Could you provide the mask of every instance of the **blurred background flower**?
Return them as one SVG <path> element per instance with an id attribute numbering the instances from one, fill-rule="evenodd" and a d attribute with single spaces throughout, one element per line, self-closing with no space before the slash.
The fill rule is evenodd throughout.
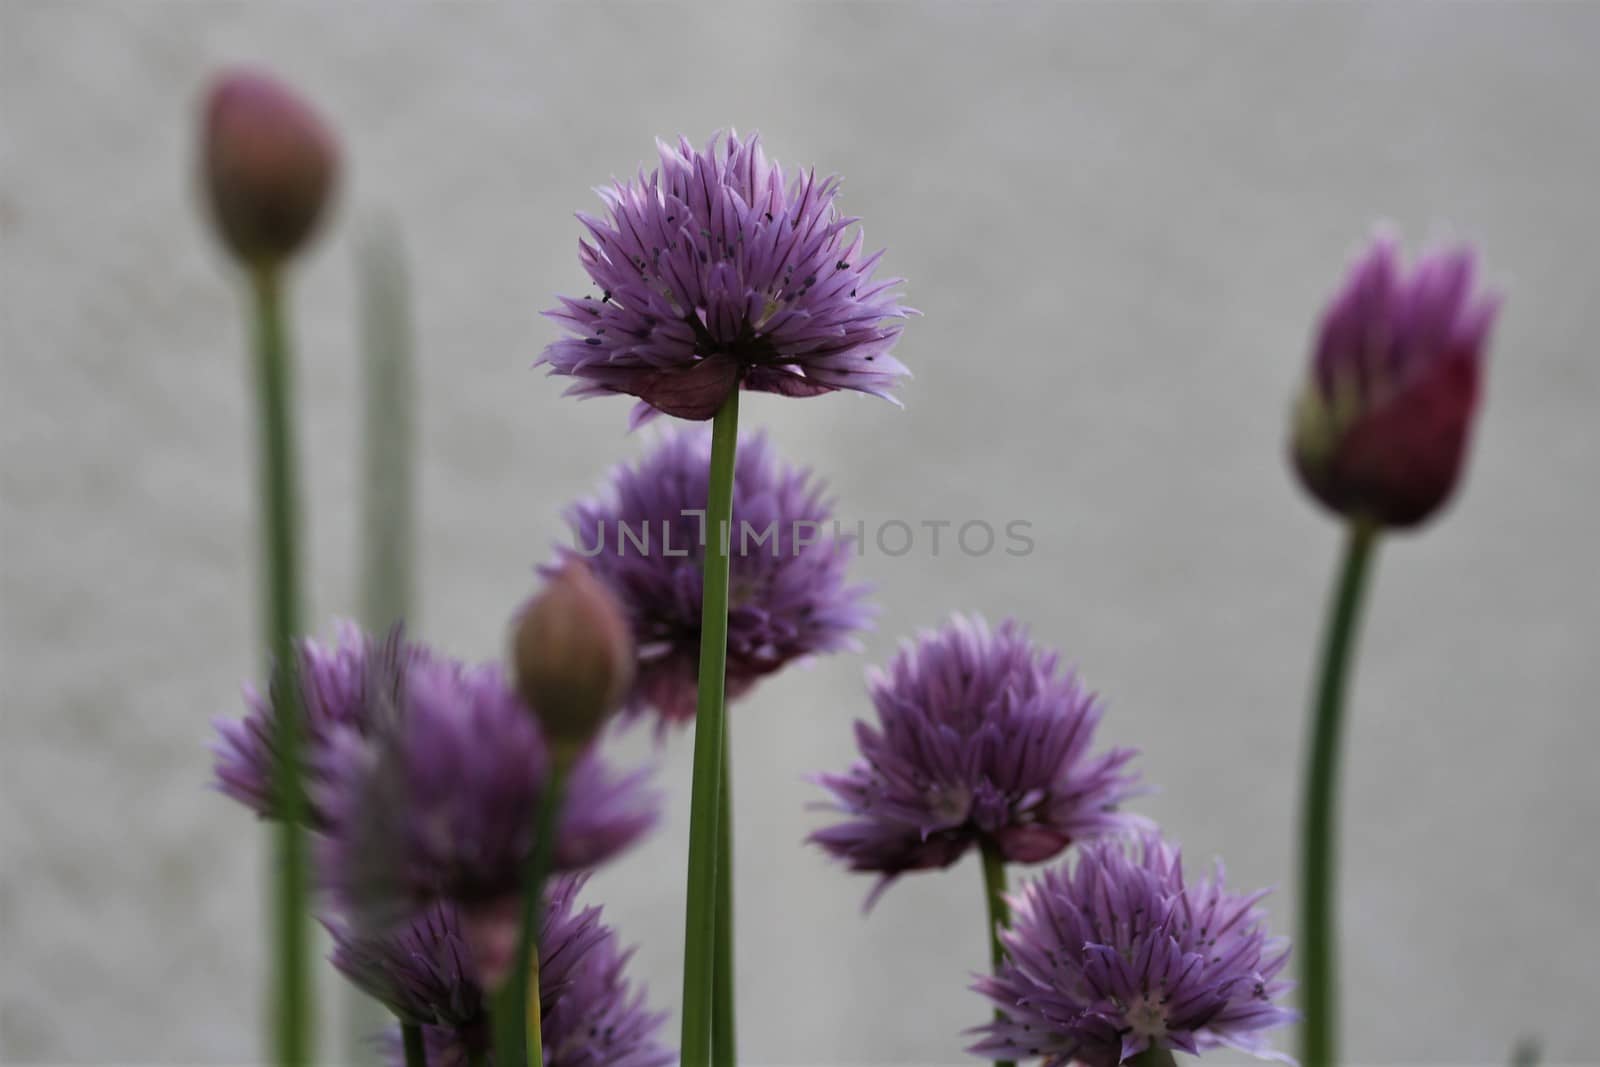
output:
<path id="1" fill-rule="evenodd" d="M 1467 247 L 1426 254 L 1407 272 L 1394 239 L 1381 234 L 1351 269 L 1343 287 L 1323 314 L 1307 383 L 1294 412 L 1293 459 L 1303 484 L 1328 508 L 1346 517 L 1399 528 L 1422 523 L 1446 502 L 1460 477 L 1476 412 L 1488 338 L 1501 301 L 1477 291 L 1476 254 Z"/>
<path id="2" fill-rule="evenodd" d="M 632 623 L 639 664 L 628 710 L 634 715 L 653 710 L 664 724 L 683 724 L 695 718 L 701 621 L 704 538 L 722 536 L 705 522 L 710 433 L 697 428 L 667 431 L 638 461 L 616 465 L 601 493 L 566 510 L 572 541 L 558 550 L 569 566 L 583 562 L 618 596 Z M 735 460 L 732 515 L 727 533 L 730 555 L 727 688 L 734 701 L 764 677 L 799 659 L 858 647 L 856 635 L 868 626 L 873 613 L 865 599 L 868 587 L 849 580 L 852 546 L 834 525 L 833 505 L 812 470 L 782 461 L 766 437 L 758 433 L 742 437 Z"/>

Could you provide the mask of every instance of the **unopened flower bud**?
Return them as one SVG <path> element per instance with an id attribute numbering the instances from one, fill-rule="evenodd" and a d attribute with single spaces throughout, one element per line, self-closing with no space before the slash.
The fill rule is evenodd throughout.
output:
<path id="1" fill-rule="evenodd" d="M 338 168 L 338 153 L 334 137 L 314 112 L 289 89 L 268 75 L 235 70 L 222 76 L 213 84 L 205 103 L 202 152 L 205 185 L 217 229 L 226 247 L 245 264 L 274 264 L 294 254 L 311 235 L 329 199 Z"/>
<path id="2" fill-rule="evenodd" d="M 1498 299 L 1474 291 L 1474 254 L 1466 248 L 1425 256 L 1406 275 L 1393 242 L 1380 236 L 1351 271 L 1344 287 L 1324 312 L 1308 380 L 1294 409 L 1291 448 L 1294 465 L 1305 487 L 1327 507 L 1345 517 L 1386 527 L 1410 527 L 1424 522 L 1449 499 L 1463 467 L 1476 410 L 1487 339 L 1498 309 Z"/>
<path id="3" fill-rule="evenodd" d="M 529 603 L 518 620 L 512 643 L 518 691 L 538 718 L 556 759 L 571 759 L 596 735 L 607 718 L 619 707 L 630 688 L 634 669 L 634 651 L 629 622 L 615 596 L 580 562 L 572 560 L 550 578 L 544 590 Z"/>

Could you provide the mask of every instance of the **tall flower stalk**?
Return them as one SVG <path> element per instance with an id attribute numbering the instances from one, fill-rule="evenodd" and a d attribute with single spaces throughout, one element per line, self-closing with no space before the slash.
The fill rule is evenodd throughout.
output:
<path id="1" fill-rule="evenodd" d="M 985 890 L 987 925 L 990 944 L 991 974 L 999 975 L 1005 959 L 1005 950 L 1001 935 L 1010 925 L 1009 906 L 1006 899 L 1007 879 L 1004 856 L 993 842 L 986 840 L 981 844 L 982 869 Z M 997 1061 L 997 1067 L 1015 1067 L 1012 1060 Z M 997 1007 L 995 1015 L 997 1021 L 1003 1018 L 1003 1014 Z"/>
<path id="2" fill-rule="evenodd" d="M 1335 900 L 1337 880 L 1337 787 L 1346 694 L 1363 601 L 1379 534 L 1377 526 L 1358 521 L 1351 524 L 1325 630 L 1312 716 L 1312 734 L 1307 754 L 1300 846 L 1302 897 L 1298 943 L 1302 980 L 1299 997 L 1305 1019 L 1301 1032 L 1301 1062 L 1309 1067 L 1335 1063 L 1337 1003 L 1336 934 Z"/>
<path id="3" fill-rule="evenodd" d="M 544 887 L 551 870 L 557 811 L 561 803 L 565 772 L 559 763 L 552 769 L 539 809 L 536 834 L 524 877 L 521 916 L 511 970 L 493 994 L 490 1010 L 494 1037 L 495 1061 L 497 1065 L 543 1067 L 542 1037 L 537 1004 L 540 993 L 538 982 L 538 949 L 535 934 L 541 924 Z"/>
<path id="4" fill-rule="evenodd" d="M 312 1045 L 308 845 L 303 823 L 302 757 L 301 752 L 302 716 L 294 640 L 301 628 L 299 552 L 300 528 L 292 407 L 290 355 L 283 322 L 282 279 L 275 265 L 260 265 L 251 274 L 256 320 L 256 375 L 260 437 L 260 487 L 263 504 L 265 623 L 275 667 L 274 684 L 280 694 L 274 742 L 277 755 L 274 788 L 285 815 L 276 825 L 277 879 L 274 908 L 276 962 L 276 1051 L 280 1064 L 296 1065 L 310 1062 Z"/>
<path id="5" fill-rule="evenodd" d="M 574 563 L 552 575 L 545 589 L 521 612 L 512 638 L 518 691 L 538 720 L 549 748 L 550 772 L 535 818 L 536 830 L 521 886 L 521 911 L 511 969 L 494 994 L 491 1010 L 496 1067 L 543 1067 L 543 1039 L 539 1007 L 541 995 L 537 933 L 542 927 L 546 880 L 552 872 L 555 839 L 569 773 L 623 699 L 632 683 L 634 651 L 626 617 L 613 595 L 582 566 Z"/>
<path id="6" fill-rule="evenodd" d="M 1378 539 L 1384 530 L 1415 528 L 1432 518 L 1450 500 L 1463 471 L 1478 403 L 1485 354 L 1499 299 L 1475 291 L 1476 256 L 1467 248 L 1424 255 L 1408 272 L 1393 240 L 1380 234 L 1358 260 L 1321 317 L 1306 383 L 1294 408 L 1290 457 L 1305 490 L 1348 525 L 1344 558 L 1333 592 L 1313 697 L 1302 806 L 1300 883 L 1301 1061 L 1304 1067 L 1328 1067 L 1338 1061 L 1336 938 L 1337 858 L 1337 794 L 1343 713 L 1363 599 Z"/>
<path id="7" fill-rule="evenodd" d="M 733 1034 L 733 983 L 715 980 L 718 955 L 732 956 L 731 918 L 723 936 L 724 952 L 718 953 L 719 899 L 726 893 L 731 911 L 731 854 L 724 860 L 725 836 L 720 832 L 729 800 L 723 787 L 726 745 L 725 696 L 732 499 L 736 455 L 739 389 L 729 390 L 713 420 L 709 489 L 706 505 L 701 634 L 689 834 L 680 1056 L 686 1065 L 712 1063 L 714 1019 L 722 1018 L 726 1034 Z M 728 881 L 719 892 L 719 863 Z M 732 1050 L 724 1048 L 725 1062 L 732 1062 Z"/>
<path id="8" fill-rule="evenodd" d="M 300 537 L 291 358 L 285 323 L 284 293 L 287 265 L 313 233 L 329 197 L 338 165 L 334 140 L 314 113 L 285 87 L 266 75 L 235 71 L 217 80 L 206 99 L 200 148 L 205 187 L 217 236 L 247 275 L 252 309 L 257 416 L 264 627 L 275 671 L 274 686 L 279 708 L 272 737 L 271 787 L 284 816 L 276 828 L 276 879 L 273 908 L 275 974 L 273 1044 L 277 1062 L 286 1066 L 310 1063 L 314 1046 L 311 998 L 307 843 L 303 820 L 306 805 L 302 777 L 302 712 L 295 643 L 301 620 L 299 552 Z"/>
<path id="9" fill-rule="evenodd" d="M 731 760 L 724 713 L 724 736 L 722 744 L 722 776 L 719 792 L 717 875 L 716 880 L 716 945 L 713 979 L 713 1025 L 712 1058 L 716 1067 L 730 1067 L 737 1062 L 737 1039 L 735 1013 L 734 901 L 733 897 L 732 804 Z"/>
<path id="10" fill-rule="evenodd" d="M 703 557 L 700 648 L 695 697 L 696 733 L 688 871 L 683 1012 L 682 1062 L 693 1065 L 733 1062 L 731 872 L 724 765 L 728 643 L 728 547 L 737 443 L 737 397 L 743 388 L 803 399 L 846 389 L 888 398 L 907 370 L 890 355 L 909 310 L 899 303 L 898 280 L 873 277 L 882 253 L 867 253 L 861 230 L 834 205 L 840 181 L 800 170 L 789 176 L 766 156 L 758 138 L 728 133 L 698 151 L 686 140 L 658 144 L 659 168 L 600 190 L 608 217 L 579 214 L 589 236 L 580 243 L 580 259 L 597 291 L 546 312 L 566 332 L 540 358 L 555 373 L 577 379 L 569 392 L 582 396 L 618 394 L 636 397 L 635 424 L 661 414 L 714 424 L 705 527 L 709 542 Z"/>
<path id="11" fill-rule="evenodd" d="M 356 276 L 361 294 L 360 336 L 363 359 L 362 456 L 365 473 L 361 505 L 361 531 L 358 550 L 363 623 L 370 632 L 381 633 L 406 623 L 414 625 L 415 435 L 414 345 L 406 267 L 398 229 L 387 219 L 371 227 L 361 247 Z M 383 1016 L 376 1004 L 355 986 L 346 986 L 344 1055 L 350 1064 L 362 1067 L 379 1062 L 370 1038 Z M 426 1051 L 419 1026 L 402 1023 L 402 1045 L 408 1067 L 426 1067 Z"/>

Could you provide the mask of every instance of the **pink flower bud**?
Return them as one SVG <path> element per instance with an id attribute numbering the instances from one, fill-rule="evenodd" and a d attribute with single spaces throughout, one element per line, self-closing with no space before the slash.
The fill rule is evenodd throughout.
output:
<path id="1" fill-rule="evenodd" d="M 1462 472 L 1477 407 L 1486 341 L 1498 309 L 1498 299 L 1473 292 L 1475 256 L 1464 248 L 1425 257 L 1405 276 L 1394 243 L 1380 236 L 1352 270 L 1343 289 L 1324 312 L 1310 374 L 1295 409 L 1291 446 L 1293 462 L 1303 484 L 1316 498 L 1339 515 L 1388 527 L 1410 527 L 1424 522 L 1448 500 Z"/>
<path id="2" fill-rule="evenodd" d="M 550 578 L 544 590 L 529 603 L 518 620 L 512 642 L 518 691 L 540 721 L 547 741 L 558 758 L 573 758 L 598 732 L 605 721 L 620 705 L 630 688 L 634 669 L 634 651 L 629 622 L 616 598 L 580 561 L 572 560 Z"/>
<path id="3" fill-rule="evenodd" d="M 334 138 L 322 121 L 290 90 L 268 75 L 243 71 L 225 73 L 214 82 L 205 103 L 202 154 L 206 189 L 215 223 L 224 245 L 240 260 L 250 265 L 273 264 L 293 255 L 311 235 L 329 199 L 338 168 L 338 153 Z"/>

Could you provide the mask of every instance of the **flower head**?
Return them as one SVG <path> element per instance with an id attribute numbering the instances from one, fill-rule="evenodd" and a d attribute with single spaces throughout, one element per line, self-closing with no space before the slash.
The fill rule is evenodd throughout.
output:
<path id="1" fill-rule="evenodd" d="M 617 466 L 603 495 L 570 507 L 566 516 L 576 546 L 559 549 L 563 560 L 580 558 L 618 597 L 631 621 L 639 661 L 628 710 L 656 709 L 666 722 L 684 722 L 694 717 L 701 621 L 704 538 L 720 534 L 704 527 L 711 436 L 699 428 L 670 431 L 639 462 Z M 871 621 L 865 587 L 847 582 L 849 542 L 833 534 L 831 504 L 809 470 L 781 463 L 763 435 L 742 437 L 736 455 L 731 522 L 727 532 L 730 560 L 727 691 L 732 700 L 763 677 L 802 657 L 853 647 L 853 634 Z"/>
<path id="2" fill-rule="evenodd" d="M 544 1061 L 548 1067 L 588 1067 L 614 1063 L 626 1067 L 666 1067 L 674 1058 L 655 1038 L 664 1016 L 647 1010 L 642 989 L 635 989 L 622 973 L 629 954 L 619 949 L 615 932 L 602 923 L 600 907 L 579 908 L 576 901 L 585 877 L 560 877 L 549 885 L 539 938 L 539 992 Z M 403 926 L 387 933 L 361 936 L 334 925 L 334 964 L 364 991 L 381 1001 L 405 1021 L 422 1025 L 432 1067 L 466 1067 L 472 1053 L 486 1052 L 490 1041 L 484 990 L 486 983 L 465 920 L 452 905 L 435 904 Z"/>
<path id="3" fill-rule="evenodd" d="M 270 76 L 258 72 L 233 71 L 216 80 L 205 103 L 202 150 L 206 187 L 218 232 L 234 256 L 249 264 L 276 262 L 294 253 L 309 237 L 325 208 L 336 176 L 338 155 L 334 138 L 315 113 L 295 93 Z"/>
<path id="4" fill-rule="evenodd" d="M 996 1003 L 1001 1017 L 978 1030 L 985 1036 L 971 1051 L 994 1058 L 1043 1058 L 1046 1067 L 1077 1063 L 1092 1067 L 1112 1067 L 1153 1046 L 1195 1054 L 1223 1045 L 1272 1059 L 1262 1032 L 1292 1021 L 1295 1015 L 1275 1002 L 1291 985 L 1277 977 L 1288 957 L 1287 941 L 1266 937 L 1264 910 L 1256 906 L 1264 893 L 1240 894 L 1225 890 L 1220 862 L 1213 877 L 1192 886 L 1185 883 L 1179 853 L 1152 834 L 1138 840 L 1106 839 L 1081 849 L 1074 868 L 1052 868 L 1013 897 L 1012 927 L 1000 935 L 1009 956 L 994 976 L 980 978 L 974 988 Z"/>
<path id="5" fill-rule="evenodd" d="M 1416 526 L 1436 512 L 1450 496 L 1462 470 L 1476 408 L 1487 340 L 1498 310 L 1498 300 L 1474 290 L 1475 255 L 1465 248 L 1424 256 L 1407 274 L 1394 241 L 1380 236 L 1350 272 L 1344 287 L 1324 312 L 1307 383 L 1295 409 L 1292 446 L 1294 465 L 1304 485 L 1324 505 L 1344 516 L 1392 527 Z"/>
<path id="6" fill-rule="evenodd" d="M 369 738 L 342 764 L 346 778 L 330 791 L 329 836 L 323 855 L 325 877 L 348 909 L 378 924 L 405 915 L 439 898 L 454 901 L 469 913 L 495 909 L 517 894 L 536 831 L 538 811 L 552 763 L 536 718 L 510 689 L 499 664 L 469 665 L 439 657 L 409 661 L 389 685 L 374 687 L 394 693 L 392 706 L 378 710 Z M 644 773 L 615 774 L 592 751 L 579 758 L 566 777 L 553 848 L 555 870 L 575 870 L 603 862 L 640 837 L 656 821 L 655 795 L 644 786 Z"/>
<path id="7" fill-rule="evenodd" d="M 949 866 L 973 846 L 987 840 L 1010 862 L 1042 862 L 1076 840 L 1126 828 L 1141 821 L 1117 810 L 1117 804 L 1138 792 L 1137 775 L 1125 768 L 1136 752 L 1123 747 L 1090 754 L 1102 707 L 1070 671 L 1060 670 L 1058 657 L 1032 643 L 1025 628 L 1012 620 L 992 629 L 985 621 L 956 615 L 941 628 L 906 643 L 886 670 L 869 672 L 868 688 L 880 722 L 875 726 L 858 721 L 855 731 L 862 758 L 846 772 L 818 777 L 848 820 L 814 833 L 812 839 L 856 870 L 882 873 L 879 891 L 902 872 Z"/>
<path id="8" fill-rule="evenodd" d="M 875 280 L 872 275 L 882 253 L 866 254 L 856 218 L 842 217 L 833 204 L 840 181 L 800 171 L 787 180 L 781 167 L 767 159 L 756 135 L 744 140 L 732 132 L 697 152 L 687 140 L 659 145 L 659 169 L 599 191 L 609 217 L 578 216 L 591 238 L 580 243 L 580 259 L 600 295 L 562 301 L 547 314 L 571 335 L 549 345 L 541 360 L 555 373 L 581 379 L 570 391 L 578 395 L 629 394 L 642 400 L 635 419 L 659 412 L 695 420 L 709 419 L 736 387 L 803 398 L 845 388 L 886 397 L 906 370 L 889 353 L 909 312 L 897 302 L 899 279 Z"/>

